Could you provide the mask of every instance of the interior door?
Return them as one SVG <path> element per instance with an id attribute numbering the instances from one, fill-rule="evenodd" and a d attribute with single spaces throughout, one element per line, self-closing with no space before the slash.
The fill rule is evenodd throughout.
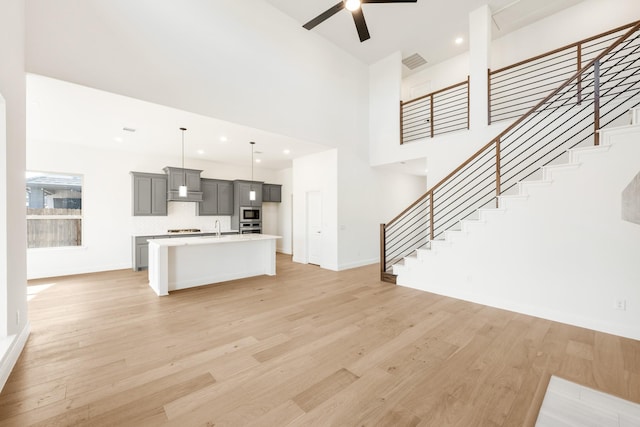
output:
<path id="1" fill-rule="evenodd" d="M 307 262 L 311 264 L 321 265 L 322 261 L 322 197 L 320 191 L 312 191 L 307 193 L 306 207 L 307 217 Z"/>

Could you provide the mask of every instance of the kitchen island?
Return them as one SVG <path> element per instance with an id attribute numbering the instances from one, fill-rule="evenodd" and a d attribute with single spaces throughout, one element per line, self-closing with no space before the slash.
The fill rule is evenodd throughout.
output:
<path id="1" fill-rule="evenodd" d="M 171 291 L 260 275 L 276 275 L 276 241 L 280 236 L 257 234 L 241 234 L 224 236 L 199 236 L 149 240 L 149 285 L 158 296 L 166 296 Z"/>

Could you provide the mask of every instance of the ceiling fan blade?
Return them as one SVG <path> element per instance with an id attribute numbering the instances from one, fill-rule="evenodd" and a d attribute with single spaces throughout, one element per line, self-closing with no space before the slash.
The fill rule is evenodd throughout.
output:
<path id="1" fill-rule="evenodd" d="M 310 30 L 316 26 L 332 16 L 341 10 L 345 8 L 345 4 L 342 0 L 340 2 L 319 15 L 302 26 L 308 30 Z"/>
<path id="2" fill-rule="evenodd" d="M 368 40 L 370 36 L 364 16 L 361 7 L 355 11 L 352 12 L 352 14 L 358 33 L 361 42 Z"/>
<path id="3" fill-rule="evenodd" d="M 361 0 L 361 3 L 406 3 L 417 2 L 417 0 Z"/>

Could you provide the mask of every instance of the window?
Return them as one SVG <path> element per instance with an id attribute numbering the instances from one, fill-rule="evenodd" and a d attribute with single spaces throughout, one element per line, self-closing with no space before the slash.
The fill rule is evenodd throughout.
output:
<path id="1" fill-rule="evenodd" d="M 82 176 L 78 175 L 37 172 L 27 172 L 26 177 L 27 238 L 27 248 L 66 247 L 81 246 L 82 242 Z"/>

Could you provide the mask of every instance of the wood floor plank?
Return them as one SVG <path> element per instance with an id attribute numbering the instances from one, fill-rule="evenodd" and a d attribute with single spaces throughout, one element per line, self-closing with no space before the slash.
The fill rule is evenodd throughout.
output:
<path id="1" fill-rule="evenodd" d="M 319 382 L 313 385 L 297 395 L 292 399 L 298 406 L 306 412 L 308 412 L 359 378 L 359 377 L 352 373 L 346 369 L 342 368 Z"/>
<path id="2" fill-rule="evenodd" d="M 0 426 L 210 426 L 215 425 L 290 426 L 533 426 L 551 374 L 640 403 L 640 342 L 467 302 L 380 282 L 377 265 L 336 272 L 295 263 L 288 256 L 277 255 L 278 275 L 256 277 L 174 292 L 160 299 L 148 288 L 146 272 L 122 270 L 30 281 L 29 290 L 40 292 L 28 302 L 32 335 L 0 395 Z"/>

